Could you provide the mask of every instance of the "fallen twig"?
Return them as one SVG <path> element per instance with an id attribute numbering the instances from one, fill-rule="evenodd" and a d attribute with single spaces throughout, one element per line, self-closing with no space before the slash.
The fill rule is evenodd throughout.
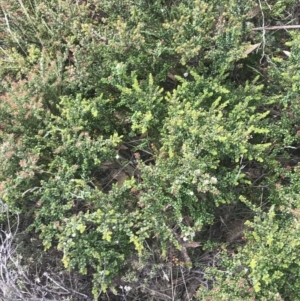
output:
<path id="1" fill-rule="evenodd" d="M 267 30 L 275 30 L 284 29 L 288 30 L 295 29 L 300 29 L 300 25 L 282 25 L 278 26 L 273 26 L 257 27 L 252 29 L 252 31 Z"/>

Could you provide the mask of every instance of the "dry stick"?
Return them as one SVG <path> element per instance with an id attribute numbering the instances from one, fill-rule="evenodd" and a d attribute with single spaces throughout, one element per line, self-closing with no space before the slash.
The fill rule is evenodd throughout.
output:
<path id="1" fill-rule="evenodd" d="M 157 295 L 162 297 L 166 299 L 164 300 L 175 300 L 173 299 L 169 296 L 160 292 L 153 290 L 147 287 L 145 289 L 149 291 L 153 294 L 153 296 Z"/>
<path id="2" fill-rule="evenodd" d="M 259 0 L 258 0 L 261 13 L 262 17 L 262 26 L 263 30 L 262 35 L 262 55 L 260 61 L 261 64 L 262 62 L 262 60 L 265 56 L 265 43 L 266 45 L 265 36 L 265 20 L 264 13 L 262 7 L 261 1 Z"/>
<path id="3" fill-rule="evenodd" d="M 172 297 L 172 301 L 176 300 L 175 299 L 174 287 L 173 282 L 174 284 L 173 277 L 173 272 L 172 265 L 170 269 L 171 275 L 171 285 Z"/>
<path id="4" fill-rule="evenodd" d="M 287 30 L 296 29 L 300 29 L 300 25 L 282 25 L 278 26 L 273 26 L 261 27 L 253 28 L 252 31 L 267 30 L 276 30 L 283 29 Z"/>
<path id="5" fill-rule="evenodd" d="M 180 266 L 180 270 L 182 275 L 182 278 L 186 292 L 187 296 L 186 294 L 188 300 L 190 300 L 190 298 L 186 283 L 184 275 L 182 268 L 182 266 Z"/>

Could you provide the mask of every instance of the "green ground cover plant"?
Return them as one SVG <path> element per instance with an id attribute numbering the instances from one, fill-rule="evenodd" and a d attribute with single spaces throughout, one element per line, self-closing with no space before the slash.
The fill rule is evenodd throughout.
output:
<path id="1" fill-rule="evenodd" d="M 4 234 L 12 233 L 8 222 L 18 215 L 18 234 L 13 236 L 20 245 L 18 252 L 23 259 L 31 236 L 37 243 L 36 251 L 44 264 L 49 260 L 53 275 L 70 272 L 77 280 L 76 292 L 65 279 L 59 278 L 65 291 L 65 300 L 126 300 L 214 300 L 298 300 L 299 296 L 299 195 L 299 116 L 299 98 L 300 36 L 297 30 L 267 30 L 268 25 L 299 24 L 299 3 L 289 0 L 276 1 L 246 0 L 234 1 L 176 0 L 135 1 L 73 0 L 33 0 L 1 1 L 0 57 L 0 199 L 6 207 L 1 216 Z M 14 289 L 2 290 L 3 297 L 30 298 Z M 33 297 L 42 298 L 43 292 L 28 281 Z M 56 288 L 43 296 L 50 300 L 57 300 L 59 293 Z M 83 274 L 91 284 L 83 288 L 80 283 Z M 25 259 L 22 264 L 29 267 L 29 279 L 34 265 Z M 52 263 L 53 256 L 59 257 L 61 263 Z M 40 264 L 38 274 L 45 275 Z"/>

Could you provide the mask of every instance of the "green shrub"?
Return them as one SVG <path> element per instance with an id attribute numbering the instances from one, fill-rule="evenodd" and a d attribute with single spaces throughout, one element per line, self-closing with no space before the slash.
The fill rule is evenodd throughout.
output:
<path id="1" fill-rule="evenodd" d="M 203 238 L 206 228 L 213 225 L 219 206 L 234 205 L 241 200 L 254 212 L 261 207 L 253 222 L 249 222 L 248 243 L 234 258 L 229 258 L 227 249 L 223 258 L 229 277 L 218 276 L 223 287 L 217 285 L 213 291 L 219 298 L 241 297 L 236 289 L 238 276 L 245 280 L 245 297 L 273 298 L 277 293 L 288 298 L 284 274 L 295 280 L 298 266 L 291 263 L 297 246 L 295 236 L 287 237 L 288 229 L 297 229 L 297 222 L 290 217 L 283 223 L 283 217 L 266 213 L 272 205 L 289 215 L 291 200 L 298 189 L 295 176 L 281 157 L 290 159 L 298 141 L 298 35 L 293 33 L 291 39 L 276 34 L 263 45 L 268 76 L 264 76 L 257 54 L 248 51 L 252 40 L 260 40 L 262 35 L 250 32 L 262 16 L 251 18 L 256 1 L 142 1 L 27 1 L 10 3 L 0 1 L 3 19 L 0 31 L 3 42 L 0 58 L 1 71 L 0 134 L 0 197 L 14 210 L 22 212 L 33 230 L 39 233 L 46 251 L 53 246 L 63 252 L 63 263 L 67 269 L 77 269 L 80 273 L 93 275 L 95 298 L 107 289 L 117 275 L 124 272 L 131 253 L 143 256 L 146 245 L 158 239 L 164 259 L 170 245 L 182 250 L 184 241 L 192 241 L 202 236 L 203 244 L 211 244 L 208 237 Z M 272 44 L 282 38 L 292 50 L 288 60 L 279 58 Z M 288 262 L 265 269 L 268 260 L 289 255 Z M 273 16 L 280 16 L 290 1 L 282 1 Z M 291 249 L 280 247 L 287 238 Z M 251 168 L 262 172 L 257 177 L 251 173 Z M 288 196 L 277 192 L 282 185 Z M 251 272 L 239 271 L 240 263 Z M 269 243 L 262 244 L 263 236 L 268 235 Z M 297 295 L 297 281 L 291 294 Z M 279 110 L 280 114 L 274 118 L 274 111 Z M 211 292 L 200 292 L 204 296 Z"/>
<path id="2" fill-rule="evenodd" d="M 207 270 L 207 274 L 214 277 L 215 285 L 212 291 L 199 290 L 198 294 L 201 300 L 257 300 L 299 300 L 299 269 L 300 259 L 297 251 L 299 247 L 299 233 L 298 210 L 293 211 L 293 215 L 282 214 L 282 211 L 277 215 L 272 207 L 268 213 L 261 213 L 251 222 L 246 223 L 250 230 L 244 235 L 248 243 L 243 247 L 239 247 L 237 251 L 228 256 L 227 250 L 223 253 L 219 265 L 222 269 L 214 268 Z M 284 215 L 284 221 L 281 219 Z"/>

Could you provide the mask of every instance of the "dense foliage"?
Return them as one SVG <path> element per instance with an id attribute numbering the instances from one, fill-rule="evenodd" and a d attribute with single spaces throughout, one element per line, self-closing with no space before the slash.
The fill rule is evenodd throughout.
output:
<path id="1" fill-rule="evenodd" d="M 77 272 L 92 278 L 93 291 L 84 293 L 102 301 L 110 293 L 128 298 L 144 291 L 152 277 L 164 282 L 168 277 L 165 272 L 180 268 L 182 278 L 193 271 L 198 275 L 196 288 L 189 291 L 184 280 L 186 292 L 178 297 L 187 300 L 298 300 L 300 295 L 299 254 L 299 143 L 300 131 L 299 120 L 300 34 L 296 31 L 255 30 L 256 27 L 286 23 L 295 24 L 299 21 L 300 6 L 293 0 L 271 1 L 157 0 L 153 1 L 105 0 L 35 0 L 13 1 L 1 0 L 0 55 L 1 92 L 0 111 L 0 197 L 10 211 L 2 217 L 3 225 L 9 221 L 8 215 L 20 215 L 21 231 L 43 243 L 43 257 L 61 256 L 64 269 Z M 146 300 L 165 300 L 159 292 Z M 26 254 L 25 237 L 19 252 Z M 175 301 L 174 288 L 169 298 Z M 204 255 L 210 258 L 202 261 Z"/>

